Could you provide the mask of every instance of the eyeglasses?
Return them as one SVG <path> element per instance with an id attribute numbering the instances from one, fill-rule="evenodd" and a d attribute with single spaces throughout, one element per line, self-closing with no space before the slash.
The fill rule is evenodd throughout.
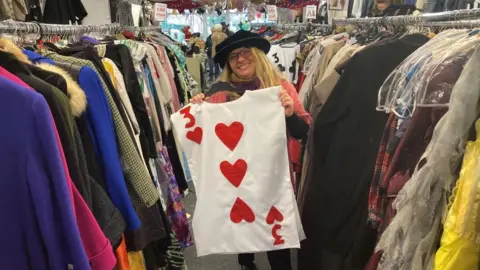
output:
<path id="1" fill-rule="evenodd" d="M 243 48 L 243 49 L 236 53 L 230 53 L 228 57 L 228 61 L 231 62 L 236 62 L 238 60 L 238 56 L 242 56 L 244 58 L 250 58 L 252 54 L 251 50 L 248 48 Z"/>

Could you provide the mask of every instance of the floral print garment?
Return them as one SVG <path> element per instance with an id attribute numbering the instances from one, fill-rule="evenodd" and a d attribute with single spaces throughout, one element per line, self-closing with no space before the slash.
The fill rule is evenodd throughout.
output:
<path id="1" fill-rule="evenodd" d="M 167 185 L 168 194 L 167 209 L 167 214 L 172 224 L 172 229 L 175 233 L 183 249 L 192 245 L 192 238 L 186 213 L 184 205 L 182 200 L 183 196 L 180 192 L 173 170 L 169 157 L 168 152 L 166 147 L 163 147 L 160 158 L 158 159 L 169 178 L 169 183 L 160 183 L 160 185 Z"/>

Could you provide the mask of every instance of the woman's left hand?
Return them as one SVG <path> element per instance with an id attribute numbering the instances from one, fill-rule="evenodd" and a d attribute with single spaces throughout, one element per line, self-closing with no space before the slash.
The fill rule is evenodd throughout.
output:
<path id="1" fill-rule="evenodd" d="M 284 106 L 285 112 L 285 116 L 288 117 L 292 116 L 294 112 L 293 101 L 293 100 L 285 89 L 282 89 L 280 92 L 280 98 L 283 108 Z"/>

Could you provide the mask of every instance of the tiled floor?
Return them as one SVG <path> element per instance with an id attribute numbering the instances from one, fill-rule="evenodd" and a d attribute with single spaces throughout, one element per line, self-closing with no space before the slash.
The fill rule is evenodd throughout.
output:
<path id="1" fill-rule="evenodd" d="M 185 250 L 184 252 L 187 265 L 189 270 L 240 270 L 240 267 L 237 262 L 237 255 L 214 255 L 201 257 L 197 257 L 196 252 L 195 245 Z M 256 254 L 256 258 L 255 262 L 260 270 L 269 270 L 270 268 L 265 252 L 260 254 Z M 186 197 L 184 201 L 186 209 L 189 214 L 192 214 L 194 209 L 196 200 L 194 192 L 190 192 Z M 292 264 L 295 266 L 296 262 L 295 258 L 292 258 Z M 192 187 L 191 190 L 195 190 Z"/>

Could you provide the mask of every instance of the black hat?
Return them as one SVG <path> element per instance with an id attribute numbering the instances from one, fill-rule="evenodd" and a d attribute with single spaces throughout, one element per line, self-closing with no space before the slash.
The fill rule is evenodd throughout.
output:
<path id="1" fill-rule="evenodd" d="M 269 51 L 271 46 L 270 43 L 259 35 L 248 31 L 241 30 L 226 39 L 215 47 L 216 51 L 216 54 L 214 58 L 215 62 L 219 64 L 222 67 L 224 67 L 227 60 L 228 55 L 233 51 L 239 48 L 249 48 L 254 47 L 262 50 L 266 55 Z"/>

